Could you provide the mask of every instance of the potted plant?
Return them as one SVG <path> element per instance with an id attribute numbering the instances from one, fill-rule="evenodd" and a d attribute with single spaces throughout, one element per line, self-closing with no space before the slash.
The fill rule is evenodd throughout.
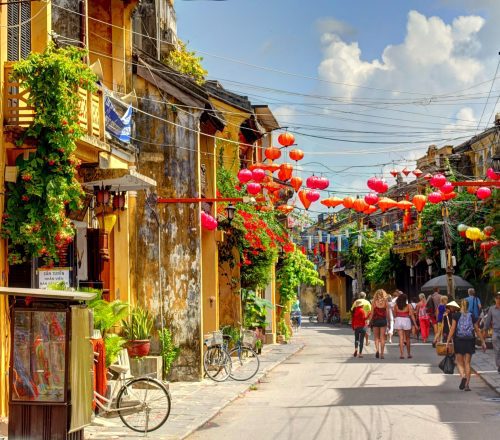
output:
<path id="1" fill-rule="evenodd" d="M 141 357 L 149 355 L 151 333 L 153 326 L 153 320 L 149 312 L 137 306 L 132 312 L 128 321 L 122 321 L 123 329 L 125 338 L 128 340 L 126 346 L 130 357 Z"/>

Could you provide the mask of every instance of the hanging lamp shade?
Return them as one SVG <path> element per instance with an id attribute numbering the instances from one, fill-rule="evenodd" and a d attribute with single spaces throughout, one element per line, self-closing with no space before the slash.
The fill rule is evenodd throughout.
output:
<path id="1" fill-rule="evenodd" d="M 477 187 L 472 186 L 468 186 L 467 188 L 467 192 L 470 194 L 476 194 L 476 193 L 478 189 Z"/>
<path id="2" fill-rule="evenodd" d="M 258 168 L 262 169 L 266 167 L 266 165 L 262 163 L 255 163 L 250 165 L 249 164 L 248 168 L 251 172 L 252 171 L 257 168 Z"/>
<path id="3" fill-rule="evenodd" d="M 289 181 L 292 176 L 293 170 L 293 165 L 289 163 L 282 163 L 280 167 L 280 174 L 282 171 L 282 176 L 281 180 L 287 181 L 288 179 Z"/>
<path id="4" fill-rule="evenodd" d="M 333 208 L 338 206 L 342 204 L 343 202 L 343 200 L 337 197 L 330 197 L 321 201 L 320 203 L 329 208 Z"/>
<path id="5" fill-rule="evenodd" d="M 104 214 L 104 220 L 102 215 L 98 215 L 97 218 L 100 228 L 100 229 L 105 231 L 109 234 L 111 232 L 115 224 L 117 219 L 117 215 L 113 214 Z"/>
<path id="6" fill-rule="evenodd" d="M 397 206 L 398 208 L 404 210 L 408 210 L 412 208 L 413 206 L 413 205 L 410 201 L 404 200 L 399 202 L 398 201 Z"/>
<path id="7" fill-rule="evenodd" d="M 286 132 L 281 134 L 280 134 L 278 138 L 278 142 L 284 147 L 288 147 L 294 144 L 295 143 L 295 139 L 293 135 L 294 134 L 288 133 L 290 132 Z"/>
<path id="8" fill-rule="evenodd" d="M 435 204 L 440 203 L 442 200 L 442 194 L 439 192 L 432 192 L 427 197 L 429 202 Z"/>
<path id="9" fill-rule="evenodd" d="M 256 168 L 252 171 L 252 175 L 253 181 L 259 183 L 263 181 L 266 176 L 266 175 L 265 171 L 261 168 Z"/>
<path id="10" fill-rule="evenodd" d="M 312 202 L 318 201 L 320 197 L 320 193 L 318 191 L 314 190 L 307 191 L 306 198 Z"/>
<path id="11" fill-rule="evenodd" d="M 466 237 L 471 240 L 474 241 L 478 241 L 482 239 L 483 238 L 481 238 L 483 234 L 481 230 L 479 228 L 475 227 L 469 227 L 466 231 Z"/>
<path id="12" fill-rule="evenodd" d="M 359 212 L 363 212 L 369 205 L 362 199 L 360 198 L 358 198 L 354 200 L 352 207 L 355 211 Z"/>
<path id="13" fill-rule="evenodd" d="M 409 175 L 411 171 L 407 168 L 405 167 L 402 171 L 402 173 L 406 176 L 408 176 Z"/>
<path id="14" fill-rule="evenodd" d="M 382 211 L 383 212 L 384 212 L 389 209 L 393 208 L 397 206 L 397 202 L 392 199 L 386 197 L 382 197 L 378 202 L 378 205 Z"/>
<path id="15" fill-rule="evenodd" d="M 454 191 L 454 186 L 451 182 L 447 181 L 440 187 L 440 191 L 445 194 L 448 194 Z"/>
<path id="16" fill-rule="evenodd" d="M 392 175 L 395 179 L 399 173 L 398 170 L 394 169 L 393 168 L 390 172 L 391 176 Z"/>
<path id="17" fill-rule="evenodd" d="M 261 186 L 259 183 L 255 183 L 251 182 L 247 184 L 247 192 L 252 195 L 254 195 L 258 194 L 261 190 Z"/>
<path id="18" fill-rule="evenodd" d="M 307 188 L 312 189 L 317 189 L 318 187 L 318 181 L 319 177 L 314 175 L 313 176 L 309 176 L 306 180 L 306 184 Z"/>
<path id="19" fill-rule="evenodd" d="M 422 212 L 422 211 L 424 207 L 427 202 L 427 197 L 424 195 L 418 194 L 414 196 L 412 200 L 413 204 L 418 212 Z"/>
<path id="20" fill-rule="evenodd" d="M 305 189 L 301 189 L 298 193 L 299 198 L 305 209 L 308 210 L 312 202 L 307 197 L 309 190 Z"/>
<path id="21" fill-rule="evenodd" d="M 490 167 L 487 171 L 487 177 L 491 180 L 495 180 L 493 181 L 500 180 L 500 172 L 495 172 L 495 170 L 494 169 Z"/>
<path id="22" fill-rule="evenodd" d="M 367 184 L 368 188 L 374 191 L 376 191 L 376 189 L 379 183 L 380 179 L 379 179 L 375 176 L 368 179 Z"/>
<path id="23" fill-rule="evenodd" d="M 369 205 L 376 205 L 379 200 L 379 198 L 377 194 L 375 193 L 370 193 L 364 197 L 365 202 Z"/>
<path id="24" fill-rule="evenodd" d="M 266 164 L 266 169 L 272 173 L 273 173 L 280 169 L 280 165 L 275 163 L 271 163 L 267 165 Z"/>
<path id="25" fill-rule="evenodd" d="M 418 178 L 423 174 L 421 170 L 417 168 L 418 169 L 416 169 L 412 172 L 415 177 Z"/>
<path id="26" fill-rule="evenodd" d="M 352 208 L 354 201 L 354 200 L 352 197 L 348 196 L 346 197 L 344 197 L 342 201 L 343 206 L 348 209 Z"/>
<path id="27" fill-rule="evenodd" d="M 329 187 L 330 182 L 328 181 L 330 180 L 325 177 L 321 176 L 322 177 L 318 177 L 316 183 L 316 187 L 317 189 L 324 190 Z"/>
<path id="28" fill-rule="evenodd" d="M 304 156 L 304 152 L 302 150 L 298 149 L 293 149 L 289 152 L 289 156 L 291 160 L 298 161 L 302 160 Z"/>
<path id="29" fill-rule="evenodd" d="M 486 199 L 490 197 L 492 193 L 491 194 L 491 189 L 488 187 L 481 187 L 477 190 L 476 194 L 479 199 L 482 200 Z"/>
<path id="30" fill-rule="evenodd" d="M 248 169 L 242 169 L 238 172 L 237 177 L 240 183 L 246 183 L 252 180 L 253 176 L 252 171 L 251 171 Z"/>
<path id="31" fill-rule="evenodd" d="M 290 180 L 290 183 L 293 188 L 294 188 L 295 192 L 298 192 L 302 185 L 302 178 L 297 176 L 293 176 Z"/>
<path id="32" fill-rule="evenodd" d="M 435 174 L 430 180 L 430 184 L 436 188 L 441 188 L 446 182 L 447 181 L 445 176 L 443 174 L 439 173 L 437 174 Z"/>
<path id="33" fill-rule="evenodd" d="M 294 206 L 290 205 L 281 205 L 275 208 L 284 214 L 287 215 L 294 210 Z"/>
<path id="34" fill-rule="evenodd" d="M 270 160 L 275 160 L 281 157 L 281 150 L 277 147 L 272 146 L 267 148 L 266 148 L 264 152 L 266 158 Z"/>

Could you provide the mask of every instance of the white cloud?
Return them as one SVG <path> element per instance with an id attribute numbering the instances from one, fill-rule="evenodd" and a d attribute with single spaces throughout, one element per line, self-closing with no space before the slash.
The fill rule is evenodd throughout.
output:
<path id="1" fill-rule="evenodd" d="M 297 113 L 296 109 L 294 107 L 285 105 L 283 106 L 273 108 L 273 114 L 279 123 L 281 127 L 285 127 L 289 124 L 293 123 L 296 119 L 295 117 Z"/>
<path id="2" fill-rule="evenodd" d="M 325 17 L 317 20 L 316 25 L 317 30 L 322 34 L 331 33 L 341 36 L 353 36 L 356 34 L 356 30 L 351 26 L 347 23 L 341 21 L 332 17 Z"/>

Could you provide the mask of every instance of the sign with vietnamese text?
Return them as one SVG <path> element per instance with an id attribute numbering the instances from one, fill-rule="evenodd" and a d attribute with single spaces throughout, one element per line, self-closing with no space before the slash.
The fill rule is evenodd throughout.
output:
<path id="1" fill-rule="evenodd" d="M 64 282 L 69 289 L 70 283 L 70 268 L 52 268 L 50 269 L 38 269 L 38 288 L 43 289 L 47 289 L 49 284 Z"/>

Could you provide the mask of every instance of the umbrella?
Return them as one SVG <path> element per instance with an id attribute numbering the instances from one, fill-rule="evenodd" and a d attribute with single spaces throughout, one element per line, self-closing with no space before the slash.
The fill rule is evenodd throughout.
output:
<path id="1" fill-rule="evenodd" d="M 436 287 L 442 290 L 446 291 L 447 287 L 448 280 L 447 279 L 447 275 L 442 275 L 431 279 L 424 284 L 420 289 L 422 291 L 433 291 Z M 459 276 L 453 275 L 453 283 L 456 290 L 465 290 L 473 287 L 471 284 Z"/>

